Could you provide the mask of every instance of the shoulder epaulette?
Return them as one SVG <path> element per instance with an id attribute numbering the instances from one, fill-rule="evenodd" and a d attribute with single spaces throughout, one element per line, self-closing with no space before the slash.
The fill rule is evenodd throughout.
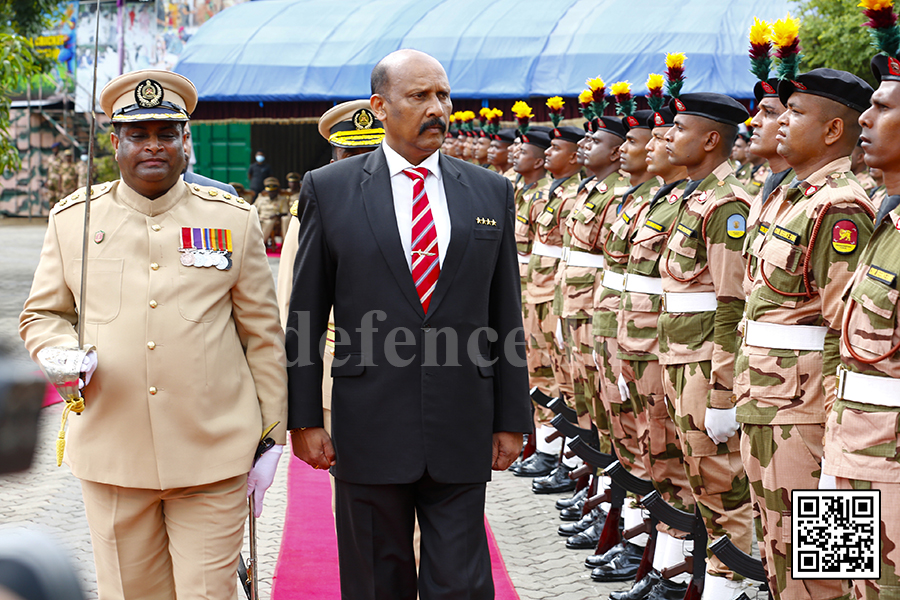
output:
<path id="1" fill-rule="evenodd" d="M 250 210 L 250 205 L 241 197 L 211 186 L 204 186 L 192 183 L 187 185 L 193 194 L 205 200 L 219 201 L 246 210 Z"/>
<path id="2" fill-rule="evenodd" d="M 53 208 L 51 212 L 57 213 L 86 200 L 86 188 L 82 187 L 59 201 Z M 93 200 L 109 192 L 112 188 L 114 182 L 106 182 L 92 186 L 91 195 L 91 199 Z"/>
<path id="3" fill-rule="evenodd" d="M 290 209 L 290 214 L 294 216 L 295 217 L 299 217 L 298 213 L 299 205 L 299 200 L 296 200 L 291 204 Z"/>

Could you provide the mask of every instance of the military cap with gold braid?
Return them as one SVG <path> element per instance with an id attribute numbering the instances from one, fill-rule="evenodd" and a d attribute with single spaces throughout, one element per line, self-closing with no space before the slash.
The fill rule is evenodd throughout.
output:
<path id="1" fill-rule="evenodd" d="M 369 100 L 365 99 L 345 102 L 334 106 L 323 114 L 318 123 L 318 131 L 331 145 L 342 148 L 373 148 L 378 146 L 384 138 L 384 130 L 381 122 L 377 120 L 371 109 Z"/>
<path id="2" fill-rule="evenodd" d="M 181 122 L 189 121 L 197 103 L 197 91 L 192 82 L 184 76 L 172 72 L 160 70 L 141 70 L 118 76 L 110 81 L 102 90 L 99 97 L 100 106 L 113 123 L 123 123 L 159 120 Z"/>

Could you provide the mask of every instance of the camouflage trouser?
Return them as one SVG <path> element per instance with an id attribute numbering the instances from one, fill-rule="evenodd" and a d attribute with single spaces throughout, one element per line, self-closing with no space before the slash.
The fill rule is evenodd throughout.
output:
<path id="1" fill-rule="evenodd" d="M 862 490 L 876 489 L 881 491 L 881 565 L 880 580 L 852 580 L 856 600 L 900 600 L 900 544 L 900 494 L 900 483 L 873 482 L 836 478 L 838 489 L 845 490 L 853 489 Z"/>
<path id="2" fill-rule="evenodd" d="M 706 526 L 710 542 L 724 535 L 728 536 L 736 547 L 748 554 L 752 551 L 752 512 L 747 478 L 741 461 L 739 439 L 737 435 L 731 437 L 727 443 L 717 445 L 708 436 L 705 429 L 705 417 L 711 367 L 711 360 L 692 363 L 666 366 L 664 381 L 666 394 L 674 407 L 674 419 L 681 436 L 687 476 Z M 711 551 L 707 550 L 707 572 L 738 580 L 744 578 L 726 567 Z"/>
<path id="3" fill-rule="evenodd" d="M 663 368 L 658 361 L 636 361 L 622 360 L 622 374 L 628 384 L 634 411 L 639 414 L 644 412 L 647 417 L 647 434 L 640 437 L 641 449 L 644 456 L 649 458 L 648 468 L 655 488 L 668 503 L 679 510 L 693 513 L 695 509 L 694 497 L 685 470 L 682 446 L 674 420 L 670 414 L 663 387 Z M 660 523 L 658 530 L 678 538 L 683 538 L 690 532 L 682 532 Z"/>
<path id="4" fill-rule="evenodd" d="M 791 489 L 818 489 L 823 451 L 824 424 L 764 425 L 742 424 L 741 452 L 748 476 L 752 478 L 751 489 L 759 506 L 763 530 L 763 541 L 759 543 L 773 600 L 827 600 L 849 598 L 849 586 L 845 580 L 812 579 L 794 579 L 791 575 Z M 882 507 L 886 506 L 882 498 Z"/>
<path id="5" fill-rule="evenodd" d="M 554 344 L 552 331 L 548 334 L 543 331 L 542 327 L 543 321 L 555 319 L 550 313 L 550 302 L 535 305 L 527 303 L 523 305 L 523 324 L 526 338 L 528 342 L 526 352 L 530 388 L 536 387 L 545 394 L 551 397 L 555 397 L 559 394 L 551 365 L 550 347 Z M 553 417 L 553 412 L 535 403 L 535 419 L 536 425 L 549 424 Z M 553 324 L 555 329 L 555 320 Z"/>
<path id="6" fill-rule="evenodd" d="M 570 345 L 567 339 L 565 324 L 563 319 L 556 315 L 551 314 L 549 318 L 542 321 L 542 331 L 550 333 L 550 354 L 553 376 L 558 386 L 559 392 L 568 406 L 578 413 L 578 409 L 574 402 L 574 385 L 572 374 Z M 557 332 L 562 332 L 564 340 L 561 346 L 556 336 Z M 589 421 L 589 416 L 585 408 L 585 418 Z"/>
<path id="7" fill-rule="evenodd" d="M 592 422 L 597 426 L 603 451 L 609 452 L 609 427 L 605 411 L 600 404 L 596 381 L 598 372 L 593 359 L 593 341 L 592 324 L 590 319 L 566 318 L 564 327 L 571 358 L 570 364 L 574 395 L 573 399 L 580 427 L 590 428 Z"/>
<path id="8" fill-rule="evenodd" d="M 601 369 L 597 378 L 598 391 L 602 405 L 607 415 L 612 442 L 620 463 L 632 474 L 643 479 L 649 479 L 649 462 L 645 459 L 639 440 L 642 431 L 647 432 L 646 413 L 636 414 L 631 401 L 623 402 L 618 387 L 617 381 L 621 371 L 621 360 L 617 358 L 618 344 L 616 337 L 602 337 L 594 336 L 595 349 Z"/>

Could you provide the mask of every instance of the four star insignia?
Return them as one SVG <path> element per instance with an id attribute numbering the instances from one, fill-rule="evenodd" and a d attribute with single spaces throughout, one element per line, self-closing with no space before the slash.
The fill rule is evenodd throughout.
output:
<path id="1" fill-rule="evenodd" d="M 482 225 L 487 225 L 496 227 L 498 225 L 497 224 L 496 220 L 479 217 L 476 218 L 476 223 Z"/>

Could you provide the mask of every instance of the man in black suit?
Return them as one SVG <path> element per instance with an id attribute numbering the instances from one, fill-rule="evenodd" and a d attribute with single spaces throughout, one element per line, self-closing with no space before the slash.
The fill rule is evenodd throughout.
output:
<path id="1" fill-rule="evenodd" d="M 302 188 L 299 244 L 287 331 L 290 404 L 288 421 L 294 453 L 313 467 L 333 469 L 342 598 L 412 600 L 418 592 L 422 600 L 493 597 L 490 561 L 484 526 L 485 485 L 493 470 L 505 470 L 519 454 L 523 432 L 531 430 L 520 304 L 520 287 L 513 227 L 513 191 L 507 179 L 439 153 L 452 107 L 449 83 L 440 62 L 421 52 L 403 49 L 387 56 L 373 69 L 371 106 L 385 130 L 385 143 L 375 151 L 307 173 Z M 332 441 L 322 427 L 322 345 L 331 306 L 340 329 L 336 335 L 332 405 Z M 421 525 L 421 563 L 417 584 L 412 544 L 414 515 Z"/>

